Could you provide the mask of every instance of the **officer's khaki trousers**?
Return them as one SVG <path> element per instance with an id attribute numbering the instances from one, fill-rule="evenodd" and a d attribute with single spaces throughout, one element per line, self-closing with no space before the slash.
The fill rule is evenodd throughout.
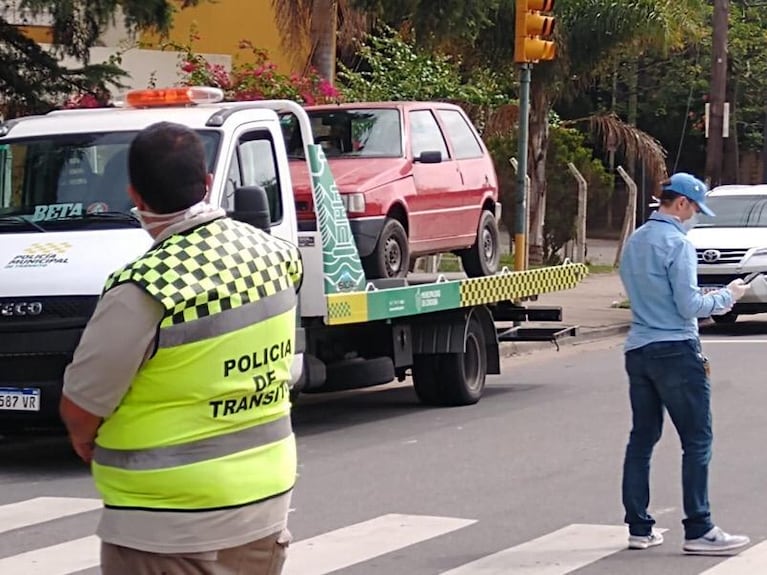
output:
<path id="1" fill-rule="evenodd" d="M 212 552 L 175 554 L 171 555 L 150 553 L 102 542 L 101 553 L 101 563 L 102 575 L 281 575 L 290 538 L 283 532 L 241 546 Z"/>

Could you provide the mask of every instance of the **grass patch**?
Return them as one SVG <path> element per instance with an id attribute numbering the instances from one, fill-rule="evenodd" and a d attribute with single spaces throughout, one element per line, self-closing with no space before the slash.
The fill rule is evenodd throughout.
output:
<path id="1" fill-rule="evenodd" d="M 500 258 L 499 268 L 501 269 L 505 266 L 512 270 L 514 269 L 515 263 L 514 253 L 510 253 L 508 254 L 502 254 Z"/>
<path id="2" fill-rule="evenodd" d="M 462 266 L 459 258 L 453 254 L 444 254 L 440 259 L 439 272 L 444 272 L 448 273 L 455 272 L 462 272 Z"/>
<path id="3" fill-rule="evenodd" d="M 605 264 L 588 264 L 589 273 L 594 274 L 601 274 L 612 273 L 616 271 L 616 269 L 614 266 Z"/>

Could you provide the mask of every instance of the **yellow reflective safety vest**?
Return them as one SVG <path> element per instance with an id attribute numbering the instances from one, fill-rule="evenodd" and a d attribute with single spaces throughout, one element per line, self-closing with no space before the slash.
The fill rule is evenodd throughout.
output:
<path id="1" fill-rule="evenodd" d="M 155 354 L 141 367 L 119 407 L 104 421 L 97 434 L 92 469 L 94 481 L 107 507 L 169 511 L 203 511 L 248 505 L 291 491 L 296 478 L 296 447 L 290 419 L 289 380 L 295 345 L 296 288 L 303 272 L 298 248 L 248 225 L 222 217 L 167 239 L 106 280 L 105 292 L 121 284 L 134 283 L 163 305 L 164 315 L 159 326 Z"/>

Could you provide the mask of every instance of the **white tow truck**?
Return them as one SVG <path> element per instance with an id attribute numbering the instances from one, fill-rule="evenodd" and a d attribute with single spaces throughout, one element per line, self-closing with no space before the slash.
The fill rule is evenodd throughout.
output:
<path id="1" fill-rule="evenodd" d="M 499 340 L 551 340 L 575 333 L 572 327 L 526 328 L 519 325 L 526 320 L 561 322 L 561 308 L 528 308 L 518 303 L 543 293 L 573 288 L 588 272 L 582 263 L 515 272 L 506 269 L 491 277 L 449 280 L 442 276 L 415 283 L 408 279 L 366 281 L 342 201 L 321 148 L 314 141 L 308 116 L 298 104 L 290 101 L 223 102 L 223 93 L 215 88 L 195 87 L 130 91 L 121 106 L 101 109 L 64 110 L 12 120 L 0 125 L 0 430 L 5 434 L 58 425 L 58 407 L 64 370 L 95 307 L 108 274 L 142 254 L 152 242 L 133 215 L 127 193 L 127 149 L 138 131 L 163 119 L 193 128 L 202 139 L 213 179 L 210 200 L 236 218 L 247 221 L 301 247 L 305 273 L 299 299 L 300 312 L 292 386 L 293 394 L 341 390 L 383 384 L 412 375 L 418 399 L 431 405 L 468 405 L 480 400 L 487 375 L 500 373 Z M 298 232 L 292 182 L 279 117 L 293 113 L 300 125 L 318 213 L 317 231 Z"/>

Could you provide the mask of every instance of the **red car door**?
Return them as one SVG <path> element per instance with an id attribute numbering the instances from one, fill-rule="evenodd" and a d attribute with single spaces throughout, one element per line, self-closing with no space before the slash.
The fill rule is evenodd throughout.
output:
<path id="1" fill-rule="evenodd" d="M 410 222 L 410 239 L 413 251 L 420 252 L 438 250 L 445 246 L 453 245 L 455 236 L 460 235 L 465 227 L 461 193 L 463 186 L 459 165 L 450 155 L 444 136 L 437 120 L 430 109 L 417 109 L 407 111 L 409 155 L 413 162 L 413 175 L 415 187 L 415 196 L 408 199 Z"/>
<path id="2" fill-rule="evenodd" d="M 498 189 L 497 179 L 492 161 L 466 117 L 460 110 L 448 108 L 440 108 L 437 112 L 439 119 L 448 138 L 453 156 L 459 165 L 463 181 L 464 188 L 460 196 L 460 204 L 465 208 L 466 224 L 470 226 L 469 230 L 461 229 L 467 233 L 476 233 L 481 209 L 486 197 L 497 199 Z"/>

